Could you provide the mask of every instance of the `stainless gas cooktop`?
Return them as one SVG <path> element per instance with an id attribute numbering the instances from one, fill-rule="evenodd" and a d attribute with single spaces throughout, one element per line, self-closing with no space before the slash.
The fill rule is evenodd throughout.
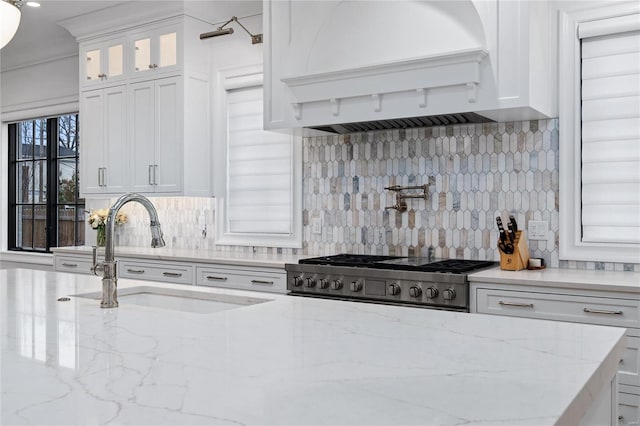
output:
<path id="1" fill-rule="evenodd" d="M 459 259 L 436 259 L 421 257 L 404 257 L 369 255 L 341 254 L 300 260 L 298 264 L 287 264 L 287 287 L 292 295 L 298 295 L 395 304 L 459 311 L 468 311 L 469 307 L 468 273 L 496 266 L 497 262 Z"/>

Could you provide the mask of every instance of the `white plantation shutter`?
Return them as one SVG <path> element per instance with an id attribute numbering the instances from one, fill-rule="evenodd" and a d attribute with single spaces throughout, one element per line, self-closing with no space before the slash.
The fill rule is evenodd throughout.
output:
<path id="1" fill-rule="evenodd" d="M 227 166 L 226 219 L 228 232 L 239 234 L 292 234 L 293 221 L 293 150 L 291 136 L 275 132 L 263 131 L 263 90 L 261 86 L 227 90 Z"/>
<path id="2" fill-rule="evenodd" d="M 581 40 L 582 78 L 582 227 L 582 242 L 640 244 L 640 14 L 582 23 L 578 27 Z"/>

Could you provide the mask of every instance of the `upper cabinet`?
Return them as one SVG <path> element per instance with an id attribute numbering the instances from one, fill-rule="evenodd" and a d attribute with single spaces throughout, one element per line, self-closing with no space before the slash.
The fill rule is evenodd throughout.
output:
<path id="1" fill-rule="evenodd" d="M 553 45 L 551 41 L 552 18 L 548 1 L 483 0 L 382 2 L 378 1 L 326 1 L 264 0 L 265 128 L 320 127 L 324 125 L 475 112 L 494 120 L 516 120 L 552 117 L 558 114 L 553 94 L 556 83 Z"/>
<path id="2" fill-rule="evenodd" d="M 132 35 L 132 64 L 131 72 L 133 77 L 147 77 L 157 75 L 161 73 L 171 72 L 178 68 L 182 62 L 181 55 L 183 50 L 178 48 L 181 37 L 178 27 L 171 26 L 143 31 Z"/>
<path id="3" fill-rule="evenodd" d="M 109 35 L 95 35 L 80 39 L 81 103 L 79 116 L 84 148 L 80 160 L 88 177 L 81 180 L 81 192 L 83 196 L 95 196 L 132 191 L 157 195 L 213 196 L 212 155 L 209 120 L 209 107 L 210 77 L 208 44 L 199 39 L 199 34 L 210 30 L 211 26 L 188 15 L 181 15 L 147 24 L 136 25 L 118 32 L 118 36 Z M 117 87 L 119 93 L 117 97 L 106 89 Z"/>
<path id="4" fill-rule="evenodd" d="M 123 38 L 117 38 L 98 42 L 84 44 L 80 50 L 80 83 L 81 87 L 86 88 L 98 85 L 106 85 L 112 83 L 117 84 L 125 79 L 126 65 L 126 57 L 125 52 L 127 44 L 127 40 Z"/>

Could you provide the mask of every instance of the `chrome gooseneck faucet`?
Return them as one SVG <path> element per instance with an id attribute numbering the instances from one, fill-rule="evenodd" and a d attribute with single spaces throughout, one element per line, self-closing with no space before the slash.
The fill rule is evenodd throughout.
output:
<path id="1" fill-rule="evenodd" d="M 129 193 L 122 196 L 110 207 L 106 221 L 106 230 L 105 255 L 104 262 L 98 264 L 96 247 L 93 248 L 93 263 L 92 272 L 97 276 L 99 271 L 103 273 L 102 286 L 102 295 L 101 308 L 113 308 L 118 307 L 117 294 L 117 273 L 114 252 L 114 241 L 115 229 L 114 225 L 119 209 L 129 202 L 135 201 L 143 205 L 146 209 L 150 218 L 150 225 L 152 237 L 151 244 L 152 247 L 164 247 L 165 243 L 158 218 L 156 209 L 150 201 L 142 195 L 134 193 Z"/>

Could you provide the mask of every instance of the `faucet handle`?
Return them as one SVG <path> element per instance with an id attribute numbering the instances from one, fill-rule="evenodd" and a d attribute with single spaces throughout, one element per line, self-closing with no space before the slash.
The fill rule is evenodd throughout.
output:
<path id="1" fill-rule="evenodd" d="M 102 273 L 104 270 L 104 264 L 100 263 L 98 263 L 97 258 L 97 246 L 92 246 L 92 267 L 90 268 L 91 272 L 95 275 L 98 275 L 98 273 Z"/>

